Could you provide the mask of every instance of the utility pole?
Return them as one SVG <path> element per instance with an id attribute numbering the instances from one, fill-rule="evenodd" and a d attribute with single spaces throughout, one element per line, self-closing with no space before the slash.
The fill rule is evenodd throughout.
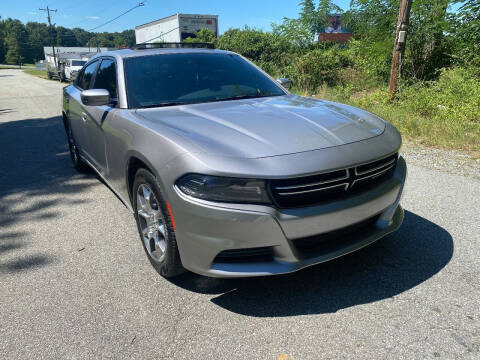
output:
<path id="1" fill-rule="evenodd" d="M 392 60 L 391 71 L 389 85 L 389 92 L 390 100 L 393 100 L 395 97 L 397 89 L 397 83 L 399 75 L 399 71 L 402 63 L 405 50 L 406 41 L 408 25 L 412 0 L 400 0 L 400 6 L 397 24 L 396 34 Z"/>
<path id="2" fill-rule="evenodd" d="M 50 9 L 49 9 L 48 5 L 47 8 L 39 8 L 40 11 L 46 11 L 47 13 L 47 18 L 48 20 L 50 33 L 52 46 L 52 53 L 53 53 L 55 69 L 57 69 L 57 61 L 55 51 L 54 40 L 52 32 L 52 26 L 51 21 L 50 12 L 57 12 L 57 9 L 54 10 Z"/>

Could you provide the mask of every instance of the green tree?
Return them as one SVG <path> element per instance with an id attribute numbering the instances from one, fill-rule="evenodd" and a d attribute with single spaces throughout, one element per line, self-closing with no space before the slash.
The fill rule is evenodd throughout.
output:
<path id="1" fill-rule="evenodd" d="M 259 30 L 246 27 L 242 29 L 230 29 L 219 37 L 217 43 L 217 48 L 233 51 L 239 53 L 255 62 L 271 75 L 277 76 L 282 76 L 283 69 L 291 60 L 292 54 L 295 53 L 295 46 L 286 38 L 276 33 L 270 32 L 266 32 Z"/>
<path id="2" fill-rule="evenodd" d="M 88 32 L 83 29 L 76 27 L 78 28 L 73 28 L 72 31 L 74 35 L 79 46 L 87 46 L 88 41 L 94 36 L 92 33 Z"/>
<path id="3" fill-rule="evenodd" d="M 449 20 L 448 6 L 454 2 L 451 0 L 415 0 L 412 4 L 408 33 L 407 48 L 402 71 L 405 77 L 411 79 L 431 80 L 437 77 L 440 69 L 450 64 L 452 51 L 452 41 L 447 35 L 449 28 Z M 395 35 L 399 4 L 399 0 L 352 0 L 351 8 L 346 17 L 349 22 L 349 26 L 357 39 L 363 42 L 374 44 L 380 42 L 393 44 Z M 367 46 L 371 49 L 375 49 L 375 46 Z"/>
<path id="4" fill-rule="evenodd" d="M 115 47 L 115 40 L 114 42 L 115 34 L 113 33 L 104 32 L 102 33 L 97 33 L 92 37 L 90 39 L 87 43 L 87 45 L 93 48 L 100 47 Z"/>
<path id="5" fill-rule="evenodd" d="M 449 66 L 451 62 L 452 46 L 451 38 L 446 35 L 450 25 L 448 21 L 449 17 L 448 8 L 452 2 L 451 0 L 417 0 L 412 3 L 407 43 L 406 56 L 403 67 L 404 76 L 413 79 L 432 80 L 438 77 L 440 69 Z"/>
<path id="6" fill-rule="evenodd" d="M 7 63 L 12 64 L 19 64 L 24 62 L 25 56 L 27 52 L 28 41 L 28 35 L 23 24 L 18 20 L 9 18 L 5 22 L 5 34 L 6 32 L 5 41 L 7 50 L 5 59 Z"/>
<path id="7" fill-rule="evenodd" d="M 455 47 L 456 61 L 463 65 L 476 68 L 476 72 L 480 73 L 480 1 L 476 0 L 467 0 L 462 6 L 459 11 L 458 15 L 451 19 L 452 27 L 451 32 L 455 35 L 456 43 Z"/>
<path id="8" fill-rule="evenodd" d="M 344 12 L 340 7 L 336 5 L 330 0 L 320 0 L 317 9 L 316 13 L 317 21 L 317 32 L 326 27 L 328 23 L 328 18 L 333 14 L 339 14 Z"/>
<path id="9" fill-rule="evenodd" d="M 301 10 L 298 18 L 283 18 L 282 23 L 280 24 L 272 24 L 273 32 L 278 34 L 286 38 L 294 44 L 300 47 L 307 47 L 313 44 L 319 31 L 326 26 L 329 15 L 336 13 L 343 13 L 342 9 L 337 6 L 330 0 L 320 0 L 316 10 L 315 8 L 315 4 L 313 0 L 302 0 L 299 5 Z"/>
<path id="10" fill-rule="evenodd" d="M 25 26 L 28 36 L 28 49 L 26 57 L 26 62 L 34 62 L 44 58 L 44 54 L 43 47 L 50 45 L 50 39 L 48 27 L 45 23 L 32 22 L 28 22 Z"/>
<path id="11" fill-rule="evenodd" d="M 283 19 L 281 24 L 271 24 L 272 30 L 274 34 L 287 40 L 293 45 L 299 48 L 307 48 L 313 44 L 314 38 L 308 26 L 305 26 L 305 23 L 298 19 L 284 18 Z"/>
<path id="12" fill-rule="evenodd" d="M 301 10 L 299 19 L 303 24 L 310 32 L 313 37 L 318 31 L 318 26 L 319 26 L 317 13 L 315 7 L 314 0 L 302 0 L 300 3 Z"/>
<path id="13" fill-rule="evenodd" d="M 3 63 L 5 60 L 5 24 L 3 20 L 0 20 L 0 63 Z"/>
<path id="14" fill-rule="evenodd" d="M 196 37 L 192 38 L 190 37 L 186 39 L 185 38 L 185 42 L 202 43 L 215 43 L 216 39 L 215 35 L 212 31 L 207 28 L 202 28 L 196 35 Z"/>
<path id="15" fill-rule="evenodd" d="M 57 27 L 55 27 L 55 33 L 56 45 L 58 46 L 73 47 L 80 46 L 80 45 L 77 41 L 75 34 L 72 30 L 66 28 L 61 26 Z"/>
<path id="16" fill-rule="evenodd" d="M 136 43 L 135 31 L 131 29 L 127 30 L 125 30 L 120 33 L 121 36 L 123 40 L 123 42 L 121 45 L 125 46 L 130 47 L 134 46 Z"/>
<path id="17" fill-rule="evenodd" d="M 346 16 L 349 22 L 349 26 L 351 30 L 357 38 L 365 40 L 382 40 L 393 37 L 395 33 L 399 6 L 399 0 L 352 0 L 350 9 L 347 13 Z"/>

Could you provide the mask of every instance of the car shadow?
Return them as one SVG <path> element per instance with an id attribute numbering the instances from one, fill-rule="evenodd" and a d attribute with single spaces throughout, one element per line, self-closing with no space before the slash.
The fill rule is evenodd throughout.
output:
<path id="1" fill-rule="evenodd" d="M 395 233 L 391 234 L 374 244 L 352 254 L 290 274 L 269 277 L 236 279 L 215 279 L 192 274 L 185 274 L 173 280 L 175 284 L 187 290 L 207 294 L 218 294 L 210 300 L 220 307 L 235 313 L 256 317 L 281 317 L 310 314 L 332 313 L 341 309 L 394 297 L 422 283 L 432 277 L 448 264 L 453 254 L 454 246 L 452 237 L 446 230 L 434 223 L 409 211 L 405 211 L 405 218 L 402 227 Z"/>
<path id="2" fill-rule="evenodd" d="M 0 115 L 8 114 L 9 113 L 13 112 L 13 110 L 8 108 L 4 108 L 6 109 L 0 109 Z"/>
<path id="3" fill-rule="evenodd" d="M 36 244 L 31 242 L 29 233 L 19 229 L 18 224 L 23 224 L 27 222 L 47 222 L 56 217 L 61 216 L 57 211 L 58 204 L 67 203 L 73 207 L 83 203 L 88 200 L 80 199 L 72 200 L 69 195 L 80 193 L 95 184 L 87 179 L 94 178 L 93 174 L 81 175 L 76 173 L 71 164 L 65 133 L 61 116 L 56 117 L 6 121 L 0 121 L 0 271 L 15 272 L 44 266 L 54 262 L 55 258 L 44 254 L 41 249 L 35 250 Z M 0 109 L 0 113 L 14 111 L 11 109 Z"/>
<path id="4" fill-rule="evenodd" d="M 0 122 L 0 163 L 2 164 L 0 174 L 0 206 L 4 204 L 5 197 L 11 194 L 28 191 L 29 196 L 36 196 L 44 194 L 56 194 L 65 195 L 81 191 L 90 186 L 86 183 L 69 183 L 73 179 L 79 179 L 93 176 L 92 174 L 82 175 L 76 173 L 71 164 L 66 137 L 61 117 L 57 116 L 49 118 L 28 119 L 16 121 Z M 39 209 L 52 207 L 56 205 L 55 201 L 48 200 L 34 204 Z"/>

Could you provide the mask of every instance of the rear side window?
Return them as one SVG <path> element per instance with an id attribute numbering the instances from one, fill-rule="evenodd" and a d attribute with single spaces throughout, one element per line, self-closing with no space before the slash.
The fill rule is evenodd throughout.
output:
<path id="1" fill-rule="evenodd" d="M 96 70 L 98 66 L 99 61 L 95 61 L 86 67 L 83 72 L 80 73 L 77 79 L 76 85 L 83 90 L 89 89 L 91 83 Z"/>
<path id="2" fill-rule="evenodd" d="M 117 97 L 116 67 L 114 61 L 110 59 L 104 59 L 101 64 L 97 72 L 95 79 L 95 83 L 94 88 L 99 89 L 105 89 L 109 91 L 111 98 L 116 99 Z"/>

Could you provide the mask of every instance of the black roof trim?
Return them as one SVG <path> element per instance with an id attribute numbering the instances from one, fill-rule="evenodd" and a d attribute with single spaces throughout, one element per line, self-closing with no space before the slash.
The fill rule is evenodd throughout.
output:
<path id="1" fill-rule="evenodd" d="M 215 45 L 212 43 L 204 43 L 184 42 L 166 42 L 162 43 L 146 43 L 138 44 L 132 47 L 132 49 L 139 50 L 145 49 L 166 48 L 198 48 L 215 49 Z"/>

